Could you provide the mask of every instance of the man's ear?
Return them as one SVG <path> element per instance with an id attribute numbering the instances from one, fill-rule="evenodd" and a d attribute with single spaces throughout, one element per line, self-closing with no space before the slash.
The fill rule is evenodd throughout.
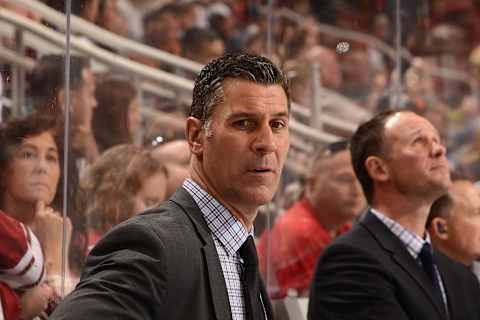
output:
<path id="1" fill-rule="evenodd" d="M 194 117 L 188 117 L 186 124 L 186 135 L 187 141 L 190 147 L 191 152 L 198 157 L 201 157 L 203 153 L 203 149 L 205 136 L 203 128 L 203 124 L 202 121 Z"/>
<path id="2" fill-rule="evenodd" d="M 372 179 L 372 180 L 381 181 L 385 181 L 389 179 L 389 172 L 388 167 L 384 160 L 376 156 L 369 156 L 365 161 L 365 166 L 367 171 Z"/>
<path id="3" fill-rule="evenodd" d="M 448 238 L 448 225 L 446 219 L 445 219 L 441 217 L 436 217 L 432 219 L 430 229 L 434 234 L 436 237 L 442 240 L 447 240 Z"/>

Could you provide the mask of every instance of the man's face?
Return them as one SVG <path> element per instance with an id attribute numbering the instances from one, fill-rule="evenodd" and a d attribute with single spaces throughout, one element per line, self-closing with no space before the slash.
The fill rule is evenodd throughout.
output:
<path id="1" fill-rule="evenodd" d="M 51 203 L 56 193 L 58 183 L 60 176 L 60 171 L 58 150 L 55 142 L 50 132 L 45 132 L 38 135 L 26 138 L 22 142 L 15 152 L 6 169 L 4 178 L 5 188 L 4 201 L 10 201 L 32 205 L 41 200 L 47 205 Z"/>
<path id="2" fill-rule="evenodd" d="M 93 110 L 97 105 L 97 102 L 95 96 L 95 79 L 93 74 L 90 69 L 85 68 L 81 71 L 82 75 L 83 84 L 79 88 L 72 92 L 72 120 L 75 125 L 83 127 L 89 130 L 91 126 Z"/>
<path id="3" fill-rule="evenodd" d="M 463 185 L 454 186 L 459 188 L 454 196 L 455 202 L 452 214 L 447 218 L 448 230 L 448 240 L 450 248 L 460 255 L 465 257 L 465 261 L 471 261 L 480 258 L 480 194 L 478 189 L 471 183 L 464 182 Z"/>
<path id="4" fill-rule="evenodd" d="M 438 131 L 424 118 L 409 112 L 402 112 L 394 115 L 388 119 L 385 125 L 384 136 L 385 156 L 383 157 L 386 163 L 390 181 L 397 192 L 417 197 L 422 197 L 435 198 L 445 193 L 451 183 L 448 164 L 446 156 L 446 149 L 441 143 Z"/>
<path id="5" fill-rule="evenodd" d="M 337 214 L 345 218 L 353 218 L 359 215 L 366 204 L 360 185 L 354 174 L 348 150 L 344 150 L 337 153 L 326 159 L 320 160 L 325 162 L 317 168 L 323 172 L 313 173 L 313 177 L 309 183 L 308 197 L 314 210 L 325 210 L 332 214 Z"/>
<path id="6" fill-rule="evenodd" d="M 255 209 L 271 200 L 276 190 L 289 146 L 288 117 L 288 106 L 286 94 L 280 85 L 263 85 L 243 80 L 233 79 L 226 79 L 223 84 L 224 101 L 216 106 L 214 111 L 201 133 L 202 151 L 195 156 L 199 159 L 208 190 L 220 198 L 221 202 L 228 204 L 239 211 Z"/>

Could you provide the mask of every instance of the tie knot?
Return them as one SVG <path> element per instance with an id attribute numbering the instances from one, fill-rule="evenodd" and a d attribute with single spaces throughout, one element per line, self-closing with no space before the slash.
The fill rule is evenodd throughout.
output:
<path id="1" fill-rule="evenodd" d="M 252 265 L 257 265 L 258 263 L 258 258 L 257 256 L 255 244 L 252 236 L 248 236 L 246 240 L 240 248 L 239 251 L 241 258 L 244 260 L 245 264 Z"/>

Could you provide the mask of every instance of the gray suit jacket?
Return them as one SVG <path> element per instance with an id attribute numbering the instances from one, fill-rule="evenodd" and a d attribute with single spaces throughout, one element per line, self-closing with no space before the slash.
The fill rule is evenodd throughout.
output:
<path id="1" fill-rule="evenodd" d="M 337 239 L 324 251 L 319 260 L 311 289 L 308 319 L 336 319 L 439 320 L 447 319 L 433 297 L 433 287 L 426 274 L 409 253 L 401 241 L 376 217 L 369 211 L 364 219 L 343 236 Z M 435 253 L 434 258 L 441 275 L 447 295 L 450 320 L 480 320 L 480 286 L 474 275 L 464 266 L 439 253 Z"/>
<path id="2" fill-rule="evenodd" d="M 89 255 L 80 282 L 72 293 L 57 308 L 50 319 L 83 319 L 87 320 L 100 319 L 196 319 L 201 320 L 214 319 L 221 320 L 232 319 L 227 291 L 222 270 L 212 237 L 200 210 L 192 198 L 184 189 L 180 187 L 171 199 L 158 208 L 150 210 L 117 226 L 100 241 Z M 269 319 L 273 319 L 271 306 L 262 283 L 262 296 Z"/>

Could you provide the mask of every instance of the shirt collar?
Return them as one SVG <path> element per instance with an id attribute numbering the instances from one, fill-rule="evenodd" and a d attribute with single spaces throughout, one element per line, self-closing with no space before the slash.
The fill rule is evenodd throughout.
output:
<path id="1" fill-rule="evenodd" d="M 431 245 L 431 241 L 428 232 L 425 232 L 425 239 L 423 239 L 416 234 L 411 232 L 405 228 L 397 222 L 386 216 L 377 210 L 371 207 L 371 212 L 395 235 L 400 239 L 414 259 L 418 259 L 417 258 L 424 244 L 427 243 Z"/>
<path id="2" fill-rule="evenodd" d="M 188 178 L 184 180 L 182 187 L 191 195 L 201 211 L 206 221 L 208 227 L 212 233 L 220 242 L 230 256 L 234 256 L 249 235 L 253 235 L 253 226 L 251 232 L 248 232 L 241 222 L 226 208 L 192 179 Z"/>

